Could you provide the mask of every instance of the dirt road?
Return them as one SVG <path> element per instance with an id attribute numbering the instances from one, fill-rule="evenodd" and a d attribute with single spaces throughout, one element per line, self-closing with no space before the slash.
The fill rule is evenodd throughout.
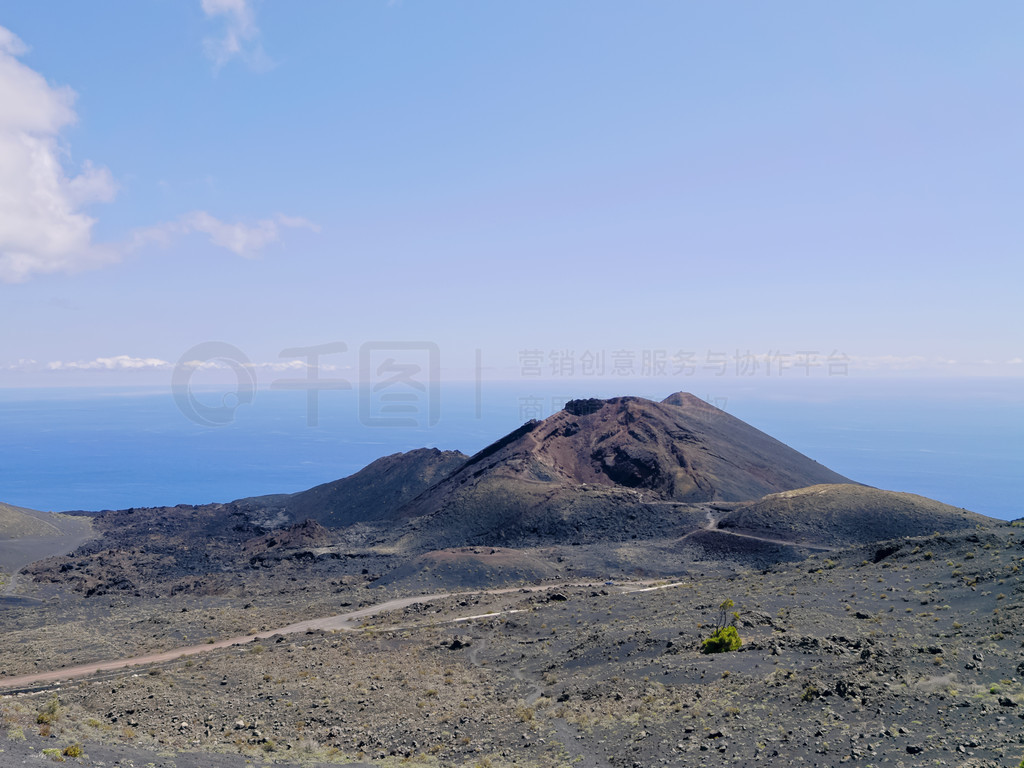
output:
<path id="1" fill-rule="evenodd" d="M 295 634 L 318 630 L 356 630 L 363 619 L 378 613 L 403 608 L 418 602 L 427 602 L 450 596 L 446 593 L 395 599 L 365 608 L 343 614 L 294 623 L 280 628 L 253 634 L 229 638 L 205 644 L 182 647 L 162 652 L 115 660 L 93 663 L 44 672 L 38 672 L 14 677 L 0 678 L 0 690 L 84 677 L 98 673 L 122 669 L 134 666 L 165 662 L 214 650 L 245 644 L 278 635 Z"/>
<path id="2" fill-rule="evenodd" d="M 682 541 L 700 532 L 715 532 L 741 538 L 782 546 L 789 546 L 818 551 L 839 551 L 838 547 L 827 546 L 818 544 L 811 544 L 759 536 L 721 528 L 718 525 L 718 521 L 710 509 L 706 509 L 706 523 L 699 528 L 691 531 L 678 539 Z"/>
<path id="3" fill-rule="evenodd" d="M 365 618 L 378 614 L 404 608 L 415 603 L 431 602 L 444 598 L 484 594 L 495 595 L 523 591 L 540 591 L 579 586 L 592 586 L 592 581 L 523 587 L 514 587 L 480 591 L 439 593 L 394 599 L 361 609 L 337 615 L 298 622 L 279 628 L 242 636 L 233 637 L 209 643 L 176 648 L 167 651 L 120 659 L 86 664 L 49 671 L 42 671 L 14 677 L 0 678 L 0 691 L 13 690 L 50 683 L 54 683 L 137 666 L 168 662 L 218 649 L 245 644 L 279 635 L 297 634 L 312 631 L 357 631 Z M 496 614 L 481 615 L 451 619 L 455 622 L 491 616 Z"/>
<path id="4" fill-rule="evenodd" d="M 447 592 L 395 599 L 347 613 L 298 622 L 279 628 L 242 636 L 233 637 L 205 644 L 182 647 L 162 652 L 127 658 L 86 664 L 49 671 L 42 671 L 14 677 L 0 678 L 0 691 L 22 688 L 72 679 L 139 666 L 165 662 L 210 651 L 249 643 L 274 636 L 303 633 L 310 631 L 356 631 L 364 619 L 384 612 L 403 608 L 415 603 L 430 602 L 450 597 L 486 594 L 494 595 L 521 591 L 524 587 L 511 587 L 494 590 Z M 700 528 L 682 537 L 681 541 L 700 531 L 715 531 L 734 536 L 775 544 L 788 545 L 793 543 L 720 529 L 712 512 L 709 508 L 706 512 L 706 523 Z M 578 586 L 592 586 L 592 581 L 527 587 L 529 592 Z M 631 582 L 632 591 L 646 591 L 642 585 L 650 584 L 651 580 Z M 804 544 L 798 544 L 803 548 L 826 551 L 835 551 L 832 547 Z M 491 614 L 451 619 L 455 622 L 483 618 Z"/>

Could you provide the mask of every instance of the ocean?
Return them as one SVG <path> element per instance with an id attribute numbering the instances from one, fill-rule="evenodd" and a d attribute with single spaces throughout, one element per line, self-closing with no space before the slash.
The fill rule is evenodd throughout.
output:
<path id="1" fill-rule="evenodd" d="M 49 511 L 93 510 L 222 502 L 253 495 L 294 492 L 349 475 L 381 456 L 424 446 L 475 452 L 529 419 L 549 416 L 569 398 L 629 394 L 661 399 L 677 390 L 690 391 L 840 473 L 875 487 L 911 492 L 1005 520 L 1024 516 L 1019 493 L 1024 472 L 1024 385 L 1007 379 L 939 380 L 748 381 L 708 378 L 684 380 L 558 380 L 436 384 L 419 402 L 390 402 L 371 391 L 257 391 L 248 403 L 215 391 L 192 393 L 193 401 L 176 399 L 169 388 L 0 389 L 0 502 Z M 309 407 L 312 396 L 319 407 L 315 418 Z"/>

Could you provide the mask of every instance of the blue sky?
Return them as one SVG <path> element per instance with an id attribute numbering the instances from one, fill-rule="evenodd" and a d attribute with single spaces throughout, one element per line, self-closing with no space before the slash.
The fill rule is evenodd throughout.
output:
<path id="1" fill-rule="evenodd" d="M 0 338 L 0 387 L 166 383 L 175 364 L 203 341 L 231 343 L 266 377 L 304 364 L 281 354 L 285 349 L 344 341 L 349 351 L 324 359 L 330 370 L 354 370 L 363 344 L 431 341 L 451 377 L 468 376 L 479 356 L 490 378 L 521 376 L 524 350 L 540 351 L 546 376 L 556 358 L 580 373 L 585 353 L 654 355 L 676 369 L 725 357 L 733 377 L 741 359 L 757 362 L 758 375 L 827 375 L 829 362 L 841 358 L 850 376 L 1024 376 L 1024 214 L 1024 6 L 1010 1 L 977 6 L 947 2 L 862 3 L 508 2 L 285 2 L 281 0 L 112 0 L 102 3 L 24 1 L 0 8 L 0 302 L 7 331 Z M 800 370 L 801 353 L 814 353 L 814 369 Z"/>

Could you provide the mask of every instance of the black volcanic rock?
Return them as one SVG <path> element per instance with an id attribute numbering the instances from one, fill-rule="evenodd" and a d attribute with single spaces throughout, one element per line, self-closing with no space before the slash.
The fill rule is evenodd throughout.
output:
<path id="1" fill-rule="evenodd" d="M 606 405 L 604 401 L 596 398 L 571 400 L 564 406 L 564 410 L 575 416 L 582 416 L 592 414 L 597 412 Z"/>
<path id="2" fill-rule="evenodd" d="M 284 550 L 302 547 L 312 547 L 325 546 L 333 543 L 334 537 L 329 530 L 313 519 L 308 519 L 288 527 L 272 531 L 262 536 L 251 539 L 244 543 L 242 551 L 248 554 L 268 551 L 274 549 Z"/>
<path id="3" fill-rule="evenodd" d="M 91 518 L 37 511 L 0 503 L 0 574 L 16 573 L 23 567 L 37 560 L 71 551 L 87 541 L 94 536 Z M 6 581 L 0 576 L 0 584 Z"/>
<path id="4" fill-rule="evenodd" d="M 679 393 L 660 403 L 635 397 L 570 401 L 564 410 L 541 422 L 530 422 L 475 455 L 460 468 L 407 504 L 402 516 L 416 519 L 416 532 L 408 539 L 445 547 L 485 543 L 511 545 L 531 539 L 571 540 L 617 539 L 669 532 L 673 526 L 695 525 L 689 505 L 702 502 L 751 500 L 769 493 L 823 483 L 851 482 L 758 430 L 689 394 Z"/>

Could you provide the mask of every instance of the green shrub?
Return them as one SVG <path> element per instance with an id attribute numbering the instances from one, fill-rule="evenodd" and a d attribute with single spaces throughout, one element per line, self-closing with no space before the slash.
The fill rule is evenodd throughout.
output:
<path id="1" fill-rule="evenodd" d="M 78 758 L 84 756 L 84 751 L 81 744 L 76 743 L 64 748 L 62 754 L 66 757 Z"/>
<path id="2" fill-rule="evenodd" d="M 738 650 L 742 645 L 742 641 L 735 626 L 730 625 L 718 628 L 711 636 L 703 641 L 701 647 L 701 652 L 706 654 L 728 652 Z"/>
<path id="3" fill-rule="evenodd" d="M 37 716 L 37 724 L 43 725 L 52 723 L 60 716 L 61 710 L 57 696 L 55 694 L 43 707 L 39 712 Z"/>

